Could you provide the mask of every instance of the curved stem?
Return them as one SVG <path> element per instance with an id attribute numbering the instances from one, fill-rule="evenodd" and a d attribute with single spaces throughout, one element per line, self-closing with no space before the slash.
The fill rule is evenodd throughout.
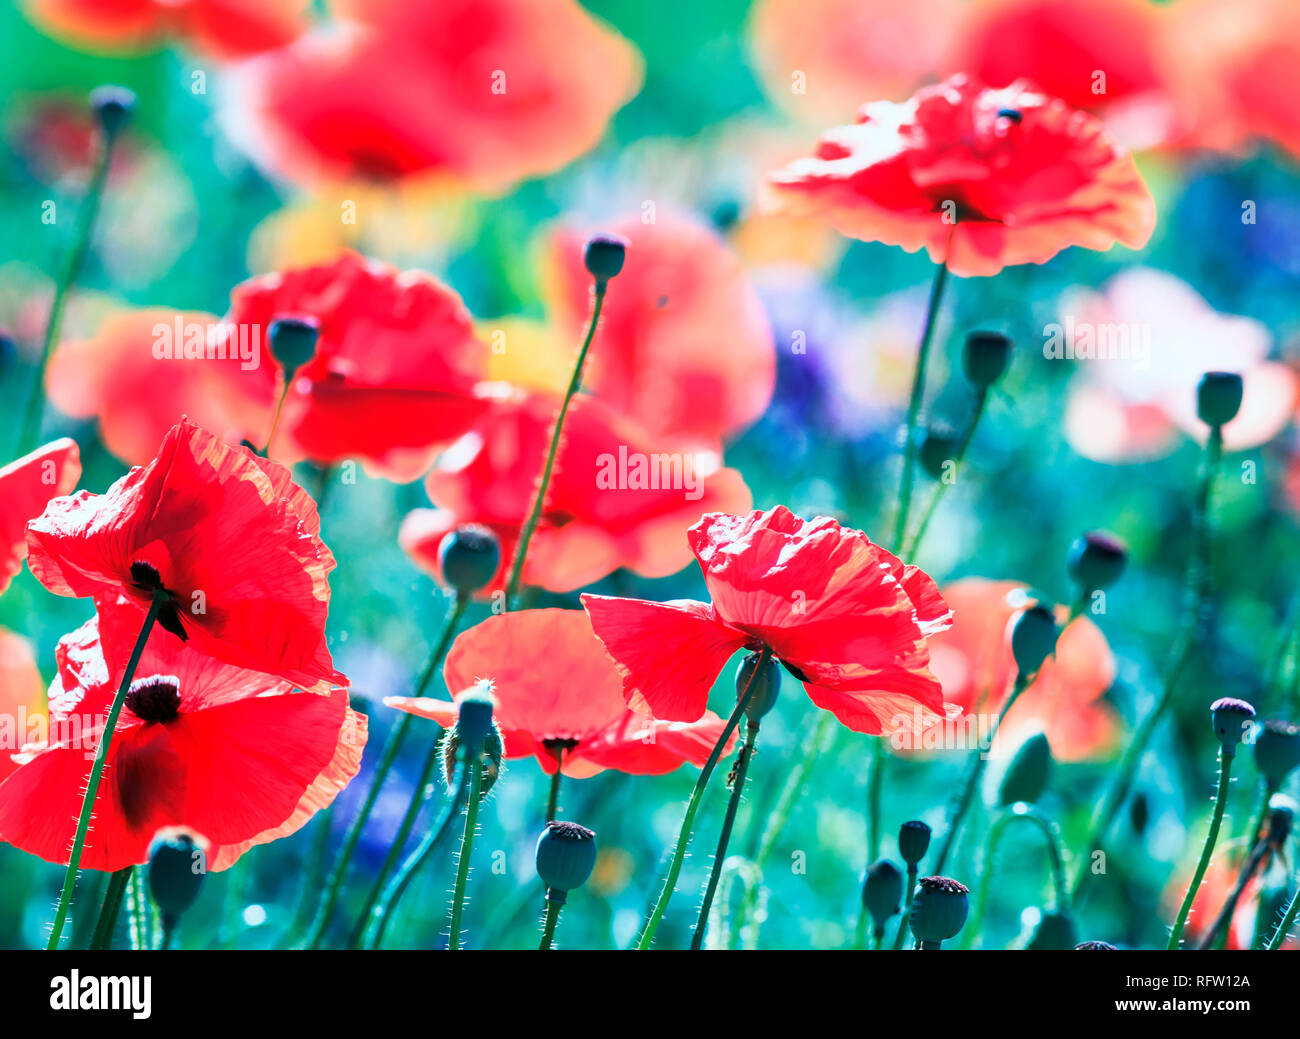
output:
<path id="1" fill-rule="evenodd" d="M 1267 946 L 1266 951 L 1278 950 L 1288 933 L 1295 922 L 1300 905 L 1300 887 L 1298 887 L 1289 904 L 1285 914 L 1274 933 Z"/>
<path id="2" fill-rule="evenodd" d="M 733 827 L 743 792 L 745 780 L 750 760 L 754 752 L 759 727 L 757 722 L 747 721 L 746 736 L 737 758 L 732 790 L 715 853 L 709 879 L 707 883 L 691 945 L 693 951 L 700 951 L 707 927 L 709 914 L 717 889 Z"/>
<path id="3" fill-rule="evenodd" d="M 636 948 L 642 950 L 649 948 L 673 894 L 692 832 L 692 827 L 706 787 L 726 744 L 742 718 L 752 696 L 756 676 L 761 674 L 771 655 L 771 650 L 764 646 L 742 694 L 739 698 L 718 740 L 705 762 L 691 794 L 671 857 L 669 869 L 662 889 L 651 912 Z"/>
<path id="4" fill-rule="evenodd" d="M 1059 836 L 1049 820 L 1027 805 L 1021 810 L 1013 810 L 999 815 L 990 826 L 986 839 L 976 897 L 970 921 L 963 929 L 963 935 L 958 947 L 965 950 L 971 947 L 979 931 L 987 904 L 999 844 L 1005 831 L 1019 819 L 1032 823 L 1043 833 L 1052 871 L 1054 910 L 1067 911 L 1070 903 Z"/>
<path id="5" fill-rule="evenodd" d="M 57 949 L 70 907 L 88 829 L 113 734 L 142 653 L 157 616 L 162 600 L 156 593 L 152 599 L 111 707 L 95 753 L 80 811 L 70 856 L 56 914 L 47 944 L 47 950 Z"/>
<path id="6" fill-rule="evenodd" d="M 905 905 L 901 915 L 898 930 L 893 945 L 895 951 L 902 950 L 910 919 L 910 915 L 913 905 L 918 875 L 918 868 L 916 864 L 909 864 L 907 871 L 907 885 Z"/>
<path id="7" fill-rule="evenodd" d="M 319 948 L 331 920 L 338 901 L 349 864 L 386 780 L 394 765 L 407 736 L 414 715 L 401 713 L 386 742 L 363 804 L 348 830 L 337 858 L 326 882 L 325 895 L 317 912 L 310 931 L 303 944 L 307 948 Z M 454 606 L 448 615 L 438 642 L 431 652 L 414 694 L 417 698 L 425 696 L 438 666 L 445 655 L 469 602 L 468 596 L 457 595 Z"/>
<path id="8" fill-rule="evenodd" d="M 101 909 L 89 947 L 92 950 L 105 950 L 111 948 L 114 932 L 125 892 L 135 868 L 130 866 L 112 873 L 102 902 Z"/>
<path id="9" fill-rule="evenodd" d="M 291 389 L 296 370 L 291 370 L 283 367 L 282 371 L 283 379 L 283 386 L 279 395 L 273 416 L 272 423 L 264 446 L 260 453 L 264 457 L 270 457 L 278 430 L 284 406 Z"/>
<path id="10" fill-rule="evenodd" d="M 919 549 L 929 525 L 949 485 L 945 480 L 937 480 L 924 511 L 919 525 L 913 535 L 909 546 L 904 554 L 905 558 L 914 558 Z M 952 460 L 959 471 L 986 405 L 988 394 L 987 389 L 977 390 L 975 407 L 958 444 Z"/>
<path id="11" fill-rule="evenodd" d="M 1186 892 L 1167 945 L 1167 950 L 1174 950 L 1179 948 L 1183 930 L 1193 902 L 1210 862 L 1224 814 L 1228 791 L 1233 754 L 1224 749 L 1220 753 L 1220 763 L 1219 780 L 1211 823 L 1196 870 Z"/>
<path id="12" fill-rule="evenodd" d="M 549 892 L 546 900 L 543 933 L 539 947 L 539 951 L 551 950 L 554 936 L 563 902 L 559 900 L 551 898 Z"/>
<path id="13" fill-rule="evenodd" d="M 476 832 L 477 817 L 481 794 L 483 768 L 477 752 L 470 755 L 467 750 L 465 766 L 470 775 L 468 798 L 465 813 L 465 822 L 453 896 L 449 943 L 449 950 L 460 950 L 461 924 L 469 869 Z"/>
<path id="14" fill-rule="evenodd" d="M 576 360 L 552 430 L 549 446 L 534 500 L 522 527 L 506 586 L 506 604 L 513 604 L 517 598 L 527 551 L 544 507 L 549 485 L 562 437 L 562 431 L 569 407 L 581 384 L 583 370 L 597 326 L 607 288 L 607 284 L 598 282 L 594 289 L 594 303 L 590 322 Z"/>

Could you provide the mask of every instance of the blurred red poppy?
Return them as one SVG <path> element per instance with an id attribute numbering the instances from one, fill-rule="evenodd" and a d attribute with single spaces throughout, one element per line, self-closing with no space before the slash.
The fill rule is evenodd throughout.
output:
<path id="1" fill-rule="evenodd" d="M 663 577 L 682 569 L 691 559 L 685 531 L 707 511 L 749 509 L 752 497 L 739 472 L 722 466 L 713 452 L 660 450 L 641 430 L 592 397 L 578 395 L 572 403 L 541 520 L 531 540 L 523 576 L 523 583 L 559 592 L 575 590 L 624 567 L 648 577 Z M 458 525 L 472 522 L 492 528 L 502 542 L 502 569 L 488 591 L 500 586 L 511 563 L 521 527 L 536 492 L 559 402 L 547 394 L 517 394 L 492 410 L 479 426 L 444 454 L 424 483 L 436 509 L 418 509 L 407 516 L 398 535 L 401 544 L 423 568 L 437 575 L 437 551 L 442 538 Z"/>
<path id="2" fill-rule="evenodd" d="M 1091 619 L 1080 616 L 1062 630 L 1054 656 L 1045 661 L 1033 683 L 1023 692 L 1003 722 L 997 740 L 1012 748 L 1033 732 L 1044 732 L 1057 760 L 1074 761 L 1099 757 L 1115 749 L 1121 731 L 1116 713 L 1103 699 L 1115 679 L 1116 665 L 1105 636 Z M 931 668 L 942 684 L 944 699 L 960 707 L 963 715 L 983 714 L 993 717 L 1001 710 L 1015 672 L 1010 640 L 1011 621 L 1031 602 L 1026 584 L 973 577 L 956 581 L 942 588 L 942 595 L 954 612 L 952 627 L 930 640 Z M 1060 609 L 1057 616 L 1064 622 L 1068 611 Z"/>
<path id="3" fill-rule="evenodd" d="M 199 651 L 236 666 L 271 673 L 300 686 L 323 691 L 344 679 L 333 667 L 324 632 L 329 603 L 328 575 L 336 562 L 320 538 L 316 505 L 284 467 L 223 442 L 185 420 L 169 431 L 154 462 L 133 469 L 100 496 L 86 491 L 52 500 L 43 514 L 28 524 L 29 565 L 36 577 L 54 594 L 112 599 L 121 593 L 134 610 L 137 629 L 152 598 L 162 595 L 158 624 Z"/>
<path id="4" fill-rule="evenodd" d="M 235 287 L 222 329 L 228 340 L 247 339 L 262 342 L 261 361 L 253 370 L 239 373 L 247 380 L 248 392 L 262 404 L 263 425 L 246 433 L 252 442 L 263 445 L 268 438 L 275 406 L 283 387 L 282 376 L 266 345 L 270 323 L 281 317 L 311 317 L 319 322 L 320 336 L 314 357 L 296 372 L 270 454 L 288 461 L 306 457 L 323 465 L 357 457 L 385 476 L 408 482 L 426 471 L 439 450 L 465 432 L 490 404 L 477 389 L 486 372 L 487 348 L 475 335 L 469 313 L 456 293 L 432 276 L 420 271 L 401 271 L 345 251 L 335 262 L 258 276 Z"/>
<path id="5" fill-rule="evenodd" d="M 536 609 L 493 616 L 458 636 L 447 656 L 444 673 L 448 690 L 466 690 L 480 680 L 491 680 L 497 705 L 494 716 L 502 731 L 505 758 L 536 757 L 545 773 L 585 778 L 608 768 L 631 774 L 664 774 L 687 762 L 702 766 L 721 735 L 725 722 L 707 710 L 697 722 L 659 721 L 630 710 L 624 700 L 620 673 L 593 634 L 588 616 L 581 610 Z M 386 705 L 435 720 L 446 729 L 455 725 L 457 705 L 429 698 L 389 697 Z"/>
<path id="6" fill-rule="evenodd" d="M 938 682 L 928 669 L 927 637 L 949 626 L 950 611 L 929 576 L 873 544 L 863 532 L 843 528 L 829 517 L 806 521 L 782 507 L 737 516 L 711 513 L 690 529 L 689 536 L 713 603 L 679 600 L 662 603 L 585 594 L 581 597 L 595 632 L 624 675 L 624 695 L 632 707 L 665 719 L 689 721 L 701 717 L 713 682 L 735 650 L 766 647 L 801 681 L 811 699 L 853 730 L 878 735 L 909 723 L 917 710 L 924 716 L 945 712 Z"/>
<path id="7" fill-rule="evenodd" d="M 760 300 L 738 259 L 712 230 L 685 217 L 660 214 L 652 224 L 635 219 L 616 221 L 609 229 L 630 241 L 625 266 L 605 300 L 585 375 L 587 387 L 609 405 L 635 419 L 652 435 L 718 448 L 723 438 L 743 430 L 762 414 L 771 399 L 775 380 L 775 353 L 772 332 Z M 552 279 L 547 299 L 560 326 L 575 343 L 583 333 L 591 312 L 591 277 L 582 263 L 584 234 L 562 228 L 553 235 L 550 245 Z"/>
<path id="8" fill-rule="evenodd" d="M 1104 251 L 1117 242 L 1136 249 L 1146 245 L 1155 224 L 1155 205 L 1129 154 L 1115 143 L 1098 120 L 1020 81 L 992 90 L 968 76 L 959 75 L 922 90 L 904 104 L 881 102 L 863 106 L 855 124 L 832 129 L 821 137 L 816 153 L 770 175 L 769 188 L 778 211 L 820 214 L 847 236 L 916 250 L 925 246 L 934 262 L 946 261 L 954 275 L 989 276 L 1009 265 L 1044 262 L 1073 244 Z"/>
<path id="9" fill-rule="evenodd" d="M 334 4 L 343 22 L 258 59 L 241 70 L 224 113 L 230 130 L 260 163 L 288 179 L 312 181 L 351 177 L 397 178 L 424 172 L 441 172 L 483 190 L 499 190 L 523 178 L 553 172 L 596 145 L 613 113 L 638 90 L 641 77 L 640 59 L 632 47 L 571 0 L 441 0 L 436 4 L 373 0 L 349 0 Z"/>
<path id="10" fill-rule="evenodd" d="M 111 53 L 136 52 L 161 46 L 172 38 L 207 55 L 222 59 L 233 59 L 282 46 L 297 37 L 306 27 L 306 12 L 312 0 L 22 0 L 28 16 L 42 31 L 86 50 Z"/>
<path id="11" fill-rule="evenodd" d="M 40 514 L 50 500 L 71 492 L 81 475 L 80 453 L 75 441 L 62 437 L 45 445 L 0 469 L 0 592 L 4 591 L 20 569 L 27 554 L 26 529 L 28 522 Z"/>
<path id="12" fill-rule="evenodd" d="M 81 867 L 109 871 L 146 861 L 148 845 L 158 828 L 180 824 L 202 833 L 211 843 L 208 868 L 224 869 L 247 848 L 285 832 L 286 821 L 298 817 L 305 799 L 322 806 L 321 787 L 338 779 L 341 755 L 354 776 L 365 737 L 365 721 L 351 712 L 344 688 L 325 694 L 295 691 L 288 682 L 216 661 L 155 628 L 145 648 L 116 726 Z M 66 864 L 92 759 L 138 627 L 134 610 L 120 600 L 58 643 L 58 674 L 50 690 L 50 741 L 21 755 L 24 763 L 0 786 L 0 839 L 51 862 Z"/>
<path id="13" fill-rule="evenodd" d="M 45 692 L 32 647 L 26 639 L 6 629 L 0 628 L 0 783 L 19 766 L 11 757 L 39 733 L 45 731 Z"/>

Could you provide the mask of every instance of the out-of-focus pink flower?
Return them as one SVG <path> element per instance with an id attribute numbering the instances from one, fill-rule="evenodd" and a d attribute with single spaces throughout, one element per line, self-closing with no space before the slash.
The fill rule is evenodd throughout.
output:
<path id="1" fill-rule="evenodd" d="M 19 766 L 12 759 L 12 755 L 19 752 L 28 741 L 41 738 L 44 731 L 45 691 L 30 643 L 24 638 L 6 629 L 0 629 L 0 783 Z"/>

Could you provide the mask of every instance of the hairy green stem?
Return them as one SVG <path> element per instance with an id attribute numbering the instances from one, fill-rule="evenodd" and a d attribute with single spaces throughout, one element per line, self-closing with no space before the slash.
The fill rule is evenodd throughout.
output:
<path id="1" fill-rule="evenodd" d="M 552 949 L 553 940 L 563 902 L 550 897 L 549 891 L 545 906 L 543 934 L 539 946 L 539 951 L 544 951 Z"/>
<path id="2" fill-rule="evenodd" d="M 1184 927 L 1195 897 L 1211 860 L 1223 818 L 1228 794 L 1233 753 L 1225 747 L 1221 749 L 1219 779 L 1211 822 L 1195 872 L 1185 894 L 1167 944 L 1167 950 L 1175 950 L 1179 948 Z"/>
<path id="3" fill-rule="evenodd" d="M 915 558 L 930 523 L 949 485 L 945 480 L 939 479 L 936 483 L 922 514 L 922 518 L 903 557 L 908 559 Z M 952 460 L 959 471 L 987 403 L 988 392 L 986 388 L 977 390 L 975 406 L 956 448 Z"/>
<path id="4" fill-rule="evenodd" d="M 1266 947 L 1266 952 L 1279 949 L 1286 938 L 1297 917 L 1297 912 L 1300 908 L 1300 887 L 1298 887 L 1290 902 L 1283 918 L 1274 932 Z"/>
<path id="5" fill-rule="evenodd" d="M 99 917 L 89 946 L 91 950 L 105 950 L 110 949 L 125 892 L 135 867 L 129 866 L 112 873 L 103 900 Z"/>
<path id="6" fill-rule="evenodd" d="M 1269 833 L 1260 833 L 1265 827 L 1273 791 L 1266 783 L 1262 788 L 1260 803 L 1247 834 L 1246 841 L 1251 850 L 1240 870 L 1233 888 L 1211 926 L 1206 930 L 1196 948 L 1203 950 L 1225 946 L 1230 935 L 1232 918 L 1246 887 L 1259 870 L 1270 848 Z"/>
<path id="7" fill-rule="evenodd" d="M 472 755 L 466 747 L 465 766 L 470 776 L 468 796 L 465 812 L 465 823 L 459 857 L 452 904 L 449 943 L 449 950 L 459 950 L 461 946 L 461 926 L 469 869 L 476 832 L 478 811 L 481 799 L 483 766 L 477 750 Z"/>
<path id="8" fill-rule="evenodd" d="M 701 949 L 708 922 L 709 914 L 717 888 L 735 820 L 743 792 L 748 767 L 754 751 L 759 727 L 757 721 L 749 720 L 746 725 L 746 734 L 736 762 L 732 790 L 718 842 L 712 867 L 703 898 L 690 948 L 696 952 Z"/>
<path id="9" fill-rule="evenodd" d="M 1006 812 L 998 816 L 990 826 L 986 838 L 976 896 L 971 918 L 965 927 L 958 948 L 969 949 L 978 935 L 991 889 L 991 880 L 995 870 L 998 847 L 1006 830 L 1019 819 L 1034 824 L 1042 833 L 1048 853 L 1052 872 L 1054 909 L 1058 911 L 1068 911 L 1070 900 L 1065 875 L 1063 854 L 1058 833 L 1051 822 L 1030 806 L 1024 805 L 1020 809 Z"/>

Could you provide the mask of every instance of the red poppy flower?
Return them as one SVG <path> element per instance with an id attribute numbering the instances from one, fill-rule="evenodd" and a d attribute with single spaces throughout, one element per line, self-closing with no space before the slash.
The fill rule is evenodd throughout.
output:
<path id="1" fill-rule="evenodd" d="M 1115 750 L 1121 732 L 1116 712 L 1103 699 L 1115 680 L 1116 664 L 1104 634 L 1088 617 L 1079 617 L 1062 630 L 1054 657 L 1045 661 L 1033 683 L 1022 693 L 999 729 L 998 741 L 1012 748 L 1032 732 L 1043 731 L 1057 760 L 1075 761 L 1099 757 Z M 942 588 L 942 595 L 953 610 L 953 625 L 930 641 L 931 668 L 942 684 L 944 699 L 960 707 L 964 716 L 980 713 L 993 717 L 1000 711 L 1015 673 L 1010 640 L 1012 620 L 1030 602 L 1025 584 L 973 577 L 956 581 Z M 1058 619 L 1064 621 L 1068 612 L 1061 608 Z"/>
<path id="2" fill-rule="evenodd" d="M 915 250 L 925 246 L 936 263 L 945 259 L 953 273 L 964 276 L 994 275 L 1007 265 L 1044 262 L 1072 244 L 1105 251 L 1117 241 L 1133 249 L 1146 245 L 1155 224 L 1155 204 L 1127 152 L 1118 146 L 1096 119 L 1019 81 L 993 90 L 961 74 L 924 89 L 904 104 L 882 102 L 863 106 L 855 124 L 835 128 L 822 136 L 815 154 L 769 176 L 771 190 L 778 209 L 796 213 L 820 213 L 845 235 Z"/>
<path id="3" fill-rule="evenodd" d="M 334 670 L 323 632 L 329 603 L 328 575 L 336 561 L 319 536 L 319 517 L 314 503 L 282 466 L 226 444 L 185 420 L 168 433 L 154 462 L 133 469 L 100 496 L 84 491 L 54 500 L 28 527 L 29 566 L 38 579 L 55 594 L 112 599 L 123 593 L 136 611 L 137 629 L 148 605 L 161 590 L 167 598 L 158 613 L 158 624 L 199 651 L 236 666 L 275 674 L 306 689 L 326 690 L 344 678 Z"/>
<path id="4" fill-rule="evenodd" d="M 20 569 L 27 555 L 26 528 L 29 521 L 38 516 L 51 499 L 71 493 L 81 475 L 80 452 L 75 442 L 66 437 L 47 444 L 0 469 L 0 592 L 4 591 Z"/>
<path id="5" fill-rule="evenodd" d="M 309 34 L 288 47 L 262 57 L 241 70 L 225 112 L 229 128 L 259 162 L 288 179 L 395 178 L 426 172 L 443 173 L 484 190 L 499 190 L 520 179 L 550 173 L 595 146 L 614 112 L 638 90 L 641 76 L 640 60 L 630 45 L 571 0 L 447 0 L 422 4 L 366 0 L 334 4 L 345 20 L 328 32 Z"/>
<path id="6" fill-rule="evenodd" d="M 685 531 L 704 513 L 716 509 L 748 509 L 751 495 L 738 471 L 722 467 L 712 452 L 659 451 L 640 430 L 595 399 L 580 395 L 571 403 L 543 514 L 531 541 L 523 575 L 523 583 L 559 592 L 575 590 L 624 567 L 646 576 L 663 577 L 682 569 L 691 559 Z M 543 394 L 519 394 L 494 409 L 477 428 L 445 453 L 424 483 L 436 509 L 417 509 L 404 520 L 398 540 L 420 566 L 437 575 L 437 549 L 443 537 L 460 524 L 475 523 L 492 528 L 502 543 L 502 571 L 488 589 L 499 587 L 512 560 L 522 524 L 533 502 L 559 402 Z"/>
<path id="7" fill-rule="evenodd" d="M 91 339 L 62 341 L 51 357 L 45 380 L 47 397 L 62 413 L 78 418 L 98 418 L 100 437 L 109 451 L 129 465 L 147 464 L 167 432 L 185 415 L 228 442 L 238 443 L 245 433 L 264 430 L 271 413 L 262 393 L 250 393 L 250 373 L 242 365 L 274 365 L 268 358 L 248 352 L 243 360 L 237 352 L 221 357 L 204 353 L 221 320 L 213 314 L 153 308 L 111 312 Z"/>
<path id="8" fill-rule="evenodd" d="M 764 413 L 775 383 L 775 353 L 772 332 L 759 298 L 738 259 L 712 230 L 683 217 L 660 214 L 653 224 L 638 219 L 620 220 L 609 229 L 630 241 L 625 266 L 607 295 L 584 375 L 587 387 L 605 402 L 636 420 L 652 435 L 717 447 L 723 438 L 744 429 Z M 591 314 L 591 277 L 582 263 L 584 235 L 562 228 L 551 240 L 552 285 L 548 297 L 558 323 L 575 343 L 581 337 Z"/>
<path id="9" fill-rule="evenodd" d="M 0 783 L 19 766 L 11 757 L 37 735 L 44 732 L 45 691 L 31 645 L 25 638 L 5 629 L 0 629 Z"/>
<path id="10" fill-rule="evenodd" d="M 357 457 L 395 479 L 412 480 L 426 470 L 438 451 L 463 433 L 488 408 L 488 400 L 475 392 L 486 371 L 487 349 L 474 335 L 471 318 L 457 294 L 433 277 L 420 271 L 403 272 L 348 252 L 332 263 L 258 276 L 235 287 L 223 326 L 228 337 L 253 337 L 265 344 L 270 323 L 283 316 L 310 316 L 320 323 L 320 337 L 314 358 L 298 370 L 287 397 L 271 455 L 288 459 L 307 457 L 322 464 Z M 282 386 L 280 370 L 264 347 L 260 366 L 246 375 L 250 393 L 261 399 L 265 426 L 248 432 L 251 442 L 265 443 Z"/>
<path id="11" fill-rule="evenodd" d="M 873 544 L 862 531 L 846 529 L 827 517 L 806 521 L 781 506 L 743 516 L 710 514 L 689 530 L 689 537 L 713 603 L 678 600 L 663 603 L 590 595 L 581 596 L 595 632 L 617 664 L 624 678 L 624 694 L 633 708 L 664 719 L 690 721 L 701 716 L 713 681 L 736 649 L 767 647 L 805 687 L 811 699 L 854 731 L 878 734 L 910 722 L 916 708 L 924 714 L 945 712 L 938 682 L 928 669 L 927 637 L 948 627 L 950 612 L 929 576 Z"/>
<path id="12" fill-rule="evenodd" d="M 344 688 L 325 694 L 295 691 L 289 683 L 217 661 L 181 643 L 165 631 L 155 630 L 145 647 L 110 746 L 92 824 L 81 862 L 83 868 L 111 871 L 146 861 L 150 839 L 163 826 L 183 825 L 204 835 L 211 843 L 208 868 L 224 869 L 247 848 L 285 832 L 290 819 L 306 820 L 303 805 L 329 803 L 322 789 L 337 791 L 340 770 L 354 776 L 365 737 L 365 721 L 351 712 Z M 0 787 L 0 839 L 53 863 L 67 863 L 92 758 L 137 632 L 136 612 L 120 600 L 58 643 L 58 675 L 50 690 L 50 742 L 24 755 L 25 762 Z M 344 752 L 339 744 L 354 741 Z"/>
<path id="13" fill-rule="evenodd" d="M 232 59 L 282 46 L 296 37 L 305 27 L 305 14 L 311 0 L 24 0 L 24 6 L 31 20 L 46 33 L 86 49 L 107 52 L 131 52 L 159 47 L 169 38 L 175 38 L 205 54 L 224 59 Z"/>
<path id="14" fill-rule="evenodd" d="M 581 610 L 537 609 L 495 615 L 458 636 L 447 657 L 443 671 L 448 689 L 465 691 L 484 679 L 491 680 L 497 705 L 494 716 L 502 731 L 506 759 L 535 756 L 546 774 L 554 774 L 559 766 L 564 775 L 583 779 L 608 768 L 631 774 L 664 774 L 687 762 L 703 765 L 726 724 L 710 711 L 694 722 L 654 720 L 629 709 L 623 698 L 621 676 L 593 633 L 588 616 Z M 445 728 L 455 726 L 457 705 L 428 698 L 389 697 L 386 705 L 434 720 Z"/>

